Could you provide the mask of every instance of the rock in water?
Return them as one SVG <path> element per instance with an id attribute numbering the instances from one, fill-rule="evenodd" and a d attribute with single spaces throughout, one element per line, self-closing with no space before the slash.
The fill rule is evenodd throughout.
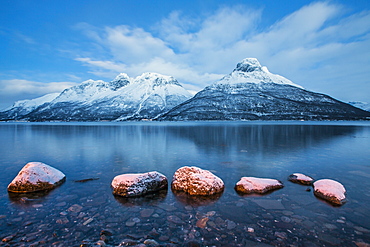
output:
<path id="1" fill-rule="evenodd" d="M 60 184 L 65 181 L 65 174 L 58 170 L 50 166 L 40 162 L 29 162 L 24 166 L 18 174 L 8 186 L 8 191 L 18 193 L 25 193 L 52 189 Z"/>
<path id="2" fill-rule="evenodd" d="M 224 189 L 224 182 L 218 177 L 213 174 L 209 171 L 196 167 L 190 167 L 186 166 L 178 169 L 173 176 L 172 186 L 172 190 L 183 191 L 191 195 L 210 195 L 222 192 Z"/>
<path id="3" fill-rule="evenodd" d="M 301 184 L 306 185 L 311 185 L 314 180 L 312 177 L 299 173 L 296 173 L 289 175 L 288 180 L 292 182 Z"/>
<path id="4" fill-rule="evenodd" d="M 340 205 L 344 204 L 346 200 L 346 196 L 345 195 L 346 191 L 343 185 L 340 183 L 336 181 L 329 179 L 322 179 L 313 183 L 314 191 L 315 196 L 316 196 L 325 200 L 335 205 Z"/>
<path id="5" fill-rule="evenodd" d="M 259 178 L 253 177 L 243 177 L 236 183 L 235 190 L 241 193 L 258 193 L 262 194 L 267 192 L 271 190 L 278 189 L 283 187 L 283 183 L 278 180 L 274 179 Z"/>
<path id="6" fill-rule="evenodd" d="M 158 172 L 154 171 L 152 172 L 133 174 L 124 174 L 116 176 L 113 180 L 111 184 L 113 188 L 113 194 L 122 196 L 127 197 L 133 197 L 145 195 L 145 194 L 157 191 L 161 189 L 167 188 L 168 184 L 167 178 L 162 174 Z"/>

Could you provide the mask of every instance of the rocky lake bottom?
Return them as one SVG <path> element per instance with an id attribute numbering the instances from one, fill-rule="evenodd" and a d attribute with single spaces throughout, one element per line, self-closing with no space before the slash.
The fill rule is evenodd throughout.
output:
<path id="1" fill-rule="evenodd" d="M 370 242 L 370 194 L 369 189 L 370 165 L 370 130 L 368 125 L 321 125 L 317 123 L 310 125 L 294 124 L 284 125 L 274 124 L 218 123 L 162 124 L 83 125 L 39 124 L 0 124 L 0 132 L 4 142 L 1 147 L 0 202 L 0 246 L 308 246 L 367 246 Z M 115 175 L 126 173 L 143 172 L 156 170 L 165 174 L 170 182 L 174 171 L 182 165 L 194 165 L 210 170 L 225 181 L 225 192 L 211 197 L 192 197 L 174 192 L 169 189 L 138 198 L 126 198 L 113 195 L 110 183 Z M 5 188 L 18 172 L 29 161 L 40 161 L 58 168 L 66 174 L 67 181 L 53 190 L 45 193 L 19 194 L 8 193 Z M 312 187 L 292 183 L 286 179 L 293 172 L 302 172 L 317 179 L 330 178 L 341 182 L 346 188 L 348 201 L 342 207 L 335 207 L 313 196 Z M 283 182 L 284 188 L 262 195 L 240 195 L 233 188 L 242 175 L 276 178 Z M 82 182 L 76 180 L 96 178 Z"/>

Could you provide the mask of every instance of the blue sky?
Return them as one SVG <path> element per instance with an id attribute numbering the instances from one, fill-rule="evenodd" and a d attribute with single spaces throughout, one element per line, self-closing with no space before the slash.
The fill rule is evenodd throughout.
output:
<path id="1" fill-rule="evenodd" d="M 200 90 L 231 72 L 239 61 L 248 57 L 255 57 L 273 73 L 279 74 L 312 91 L 325 93 L 343 101 L 361 101 L 370 102 L 370 4 L 369 0 L 343 1 L 303 1 L 299 0 L 285 1 L 230 1 L 190 0 L 186 1 L 142 0 L 83 0 L 77 1 L 55 0 L 22 1 L 18 0 L 1 0 L 0 5 L 0 110 L 9 107 L 15 100 L 30 99 L 52 92 L 61 92 L 64 88 L 72 86 L 88 79 L 100 79 L 109 81 L 122 71 L 133 77 L 146 72 L 155 72 L 173 76 L 187 89 L 194 92 Z"/>

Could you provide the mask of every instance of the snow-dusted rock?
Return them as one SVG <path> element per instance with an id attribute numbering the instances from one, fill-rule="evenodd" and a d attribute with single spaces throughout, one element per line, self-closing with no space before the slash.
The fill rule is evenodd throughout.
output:
<path id="1" fill-rule="evenodd" d="M 241 193 L 258 193 L 262 194 L 267 192 L 271 190 L 278 189 L 283 187 L 283 183 L 278 180 L 274 179 L 261 178 L 251 177 L 243 177 L 236 183 L 235 190 Z"/>
<path id="2" fill-rule="evenodd" d="M 290 175 L 289 174 L 288 180 L 292 182 L 301 184 L 306 185 L 311 185 L 313 183 L 314 179 L 312 177 L 299 173 L 294 173 Z"/>
<path id="3" fill-rule="evenodd" d="M 145 195 L 145 194 L 157 191 L 161 189 L 167 188 L 168 184 L 167 178 L 162 174 L 153 170 L 152 172 L 132 174 L 124 174 L 116 176 L 113 180 L 111 184 L 113 190 L 113 194 L 122 196 L 127 197 L 133 197 Z"/>
<path id="4" fill-rule="evenodd" d="M 209 171 L 196 167 L 191 167 L 185 166 L 178 169 L 175 173 L 173 177 L 172 184 L 172 189 L 178 191 L 183 191 L 191 195 L 211 195 L 222 192 L 224 188 L 224 184 L 222 180 Z"/>
<path id="5" fill-rule="evenodd" d="M 346 196 L 345 195 L 346 191 L 343 185 L 340 183 L 336 181 L 329 179 L 321 179 L 313 183 L 314 190 L 314 194 L 318 197 L 323 199 L 331 203 L 336 205 L 340 205 L 344 204 L 346 200 Z"/>
<path id="6" fill-rule="evenodd" d="M 24 166 L 18 174 L 8 186 L 8 192 L 23 193 L 32 192 L 52 189 L 58 185 L 65 181 L 65 174 L 58 170 L 50 166 L 40 162 L 29 162 Z"/>

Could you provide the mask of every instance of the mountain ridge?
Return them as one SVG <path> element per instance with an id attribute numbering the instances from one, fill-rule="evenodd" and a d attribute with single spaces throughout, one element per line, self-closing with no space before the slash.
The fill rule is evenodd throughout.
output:
<path id="1" fill-rule="evenodd" d="M 34 99 L 15 102 L 13 106 L 0 113 L 0 120 L 5 121 L 19 120 L 28 121 L 107 121 L 148 120 L 171 121 L 204 120 L 355 120 L 370 119 L 370 113 L 335 99 L 325 94 L 312 92 L 282 76 L 272 73 L 255 58 L 246 58 L 238 63 L 233 71 L 214 83 L 206 87 L 193 96 L 181 86 L 175 78 L 156 73 L 148 72 L 133 78 L 124 73 L 120 73 L 111 81 L 107 82 L 100 80 L 87 80 L 78 85 L 65 89 L 61 93 L 47 95 Z"/>
<path id="2" fill-rule="evenodd" d="M 188 99 L 192 96 L 189 92 L 185 90 L 175 78 L 155 73 L 146 72 L 135 78 L 130 78 L 126 73 L 120 73 L 116 78 L 109 82 L 98 80 L 87 80 L 78 85 L 66 89 L 49 101 L 40 102 L 39 106 L 31 108 L 27 113 L 25 105 L 22 110 L 20 107 L 16 108 L 10 108 L 0 113 L 0 119 L 5 120 L 48 121 L 101 121 L 130 120 L 137 120 L 156 117 L 163 112 Z M 26 104 L 32 102 L 32 100 L 23 102 Z M 20 104 L 16 102 L 13 106 Z"/>

